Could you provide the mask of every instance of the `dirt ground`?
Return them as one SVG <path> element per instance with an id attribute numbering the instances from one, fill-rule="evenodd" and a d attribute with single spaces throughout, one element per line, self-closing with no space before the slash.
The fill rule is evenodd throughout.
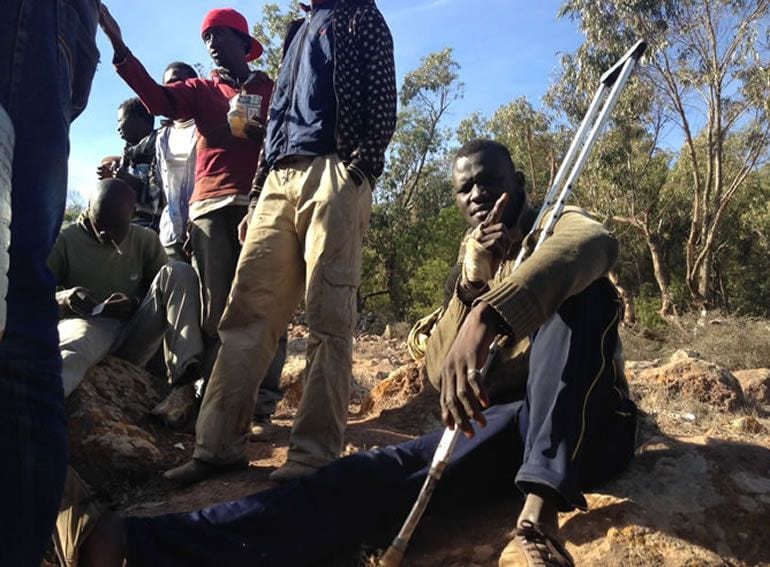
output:
<path id="1" fill-rule="evenodd" d="M 563 515 L 562 526 L 568 548 L 581 565 L 770 565 L 770 420 L 764 409 L 752 407 L 729 412 L 675 399 L 663 399 L 654 383 L 632 380 L 632 390 L 643 412 L 637 457 L 627 473 L 598 493 L 587 495 L 590 510 Z M 114 507 L 124 513 L 141 516 L 198 509 L 217 502 L 235 499 L 273 486 L 267 475 L 284 462 L 293 415 L 299 398 L 305 341 L 304 329 L 296 326 L 291 332 L 288 358 L 284 373 L 286 396 L 275 417 L 276 433 L 272 442 L 248 444 L 249 468 L 188 487 L 175 489 L 160 478 L 161 470 L 189 459 L 194 440 L 193 432 L 171 433 L 159 426 L 153 430 L 163 454 L 163 466 L 134 481 L 123 481 L 109 489 Z M 345 452 L 349 453 L 403 441 L 439 426 L 436 395 L 424 387 L 409 360 L 403 340 L 363 335 L 356 338 L 354 350 L 354 384 Z M 404 564 L 412 566 L 494 566 L 521 505 L 514 497 L 496 502 L 477 510 L 427 517 L 419 528 Z M 371 565 L 377 550 L 370 550 L 358 563 Z"/>

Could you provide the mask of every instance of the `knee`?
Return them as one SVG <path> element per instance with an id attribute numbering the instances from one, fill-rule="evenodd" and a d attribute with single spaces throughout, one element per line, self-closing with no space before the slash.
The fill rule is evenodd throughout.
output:
<path id="1" fill-rule="evenodd" d="M 169 285 L 176 287 L 199 286 L 197 273 L 191 265 L 180 261 L 171 261 L 161 268 L 156 276 L 156 281 L 162 285 Z"/>

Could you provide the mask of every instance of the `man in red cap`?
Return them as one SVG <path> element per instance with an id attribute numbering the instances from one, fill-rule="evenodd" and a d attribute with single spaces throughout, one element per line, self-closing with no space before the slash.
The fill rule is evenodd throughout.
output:
<path id="1" fill-rule="evenodd" d="M 189 211 L 193 264 L 198 272 L 202 287 L 202 326 L 206 343 L 203 370 L 204 378 L 216 355 L 218 348 L 217 326 L 224 310 L 234 275 L 240 249 L 237 227 L 247 212 L 250 186 L 256 170 L 273 83 L 267 75 L 250 69 L 248 62 L 259 58 L 263 51 L 261 44 L 249 34 L 246 19 L 234 9 L 213 9 L 205 16 L 200 33 L 217 68 L 211 79 L 192 78 L 166 85 L 157 84 L 124 43 L 120 27 L 103 4 L 99 22 L 114 47 L 113 62 L 118 73 L 137 94 L 150 112 L 177 120 L 194 119 L 199 133 L 196 145 L 197 157 L 194 188 Z M 238 101 L 246 99 L 251 103 L 254 116 L 231 127 L 228 114 L 237 96 Z M 272 365 L 264 383 L 264 398 L 280 397 L 279 381 L 282 364 Z M 179 401 L 187 399 L 189 392 L 179 391 Z M 279 352 L 275 359 L 282 361 L 286 354 Z M 173 390 L 169 405 L 174 406 Z M 192 388 L 191 384 L 179 388 Z"/>
<path id="2" fill-rule="evenodd" d="M 308 328 L 307 369 L 302 399 L 293 423 L 287 462 L 269 477 L 279 483 L 308 474 L 339 456 L 343 446 L 352 371 L 352 332 L 357 320 L 357 289 L 360 282 L 362 237 L 368 226 L 374 180 L 382 173 L 385 153 L 396 125 L 396 86 L 391 33 L 374 0 L 313 0 L 307 17 L 290 24 L 283 48 L 283 58 L 271 104 L 263 154 L 252 192 L 253 213 L 244 221 L 244 244 L 228 304 L 218 329 L 222 343 L 196 425 L 196 446 L 192 461 L 167 472 L 165 477 L 181 483 L 196 482 L 244 463 L 246 435 L 254 398 L 281 335 L 301 298 L 305 301 Z"/>

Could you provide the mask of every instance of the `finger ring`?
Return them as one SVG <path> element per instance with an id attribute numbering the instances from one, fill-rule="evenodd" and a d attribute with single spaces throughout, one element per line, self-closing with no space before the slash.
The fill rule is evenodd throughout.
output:
<path id="1" fill-rule="evenodd" d="M 472 369 L 468 371 L 468 378 L 470 379 L 475 376 L 478 375 L 478 377 L 481 377 L 481 371 L 477 369 Z"/>

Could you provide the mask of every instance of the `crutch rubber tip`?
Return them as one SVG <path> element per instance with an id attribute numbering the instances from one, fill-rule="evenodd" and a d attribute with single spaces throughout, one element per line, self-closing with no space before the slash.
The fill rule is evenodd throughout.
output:
<path id="1" fill-rule="evenodd" d="M 380 559 L 377 567 L 398 567 L 401 563 L 403 559 L 404 555 L 401 551 L 391 545 Z"/>

